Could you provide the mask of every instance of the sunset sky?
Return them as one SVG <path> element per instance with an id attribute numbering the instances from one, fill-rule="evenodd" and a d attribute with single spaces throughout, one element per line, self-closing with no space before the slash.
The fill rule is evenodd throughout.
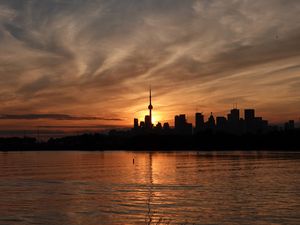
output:
<path id="1" fill-rule="evenodd" d="M 0 0 L 0 135 L 10 130 L 50 129 L 59 130 L 71 129 L 86 130 L 130 126 L 134 117 L 141 119 L 147 113 L 148 99 L 148 89 L 151 84 L 153 92 L 154 120 L 168 121 L 173 125 L 174 114 L 185 113 L 191 123 L 195 111 L 203 112 L 206 117 L 212 112 L 216 116 L 225 115 L 235 102 L 240 109 L 255 108 L 258 115 L 268 119 L 272 123 L 280 123 L 290 119 L 300 120 L 300 0 L 108 0 Z"/>

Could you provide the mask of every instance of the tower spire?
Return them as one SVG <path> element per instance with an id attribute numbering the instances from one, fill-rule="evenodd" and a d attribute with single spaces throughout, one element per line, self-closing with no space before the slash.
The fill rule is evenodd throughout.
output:
<path id="1" fill-rule="evenodd" d="M 149 107 L 148 105 L 150 120 L 150 125 L 152 128 L 152 108 L 153 110 L 152 102 L 152 98 L 151 87 L 150 85 L 149 94 Z"/>
<path id="2" fill-rule="evenodd" d="M 151 96 L 152 98 L 151 93 L 151 85 L 150 88 L 150 106 L 151 104 Z"/>

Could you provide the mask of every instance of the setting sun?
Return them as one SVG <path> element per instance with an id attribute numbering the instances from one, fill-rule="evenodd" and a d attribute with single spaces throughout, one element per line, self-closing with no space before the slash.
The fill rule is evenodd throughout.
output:
<path id="1" fill-rule="evenodd" d="M 154 112 L 156 111 L 152 112 L 152 123 L 155 125 L 159 122 L 163 123 L 162 122 L 162 117 L 160 113 L 158 112 Z M 140 120 L 138 121 L 142 121 L 144 120 L 144 116 L 149 114 L 149 112 L 145 110 L 141 111 L 140 111 L 137 116 L 137 118 Z"/>
<path id="2" fill-rule="evenodd" d="M 158 113 L 153 112 L 152 118 L 152 122 L 155 126 L 159 121 L 160 123 L 162 118 L 161 115 Z"/>

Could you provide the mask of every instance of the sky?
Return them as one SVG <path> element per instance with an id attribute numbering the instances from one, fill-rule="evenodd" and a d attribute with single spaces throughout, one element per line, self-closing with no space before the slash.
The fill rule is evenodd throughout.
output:
<path id="1" fill-rule="evenodd" d="M 190 123 L 196 111 L 203 112 L 206 117 L 212 112 L 217 116 L 226 115 L 229 109 L 236 103 L 241 110 L 245 108 L 255 108 L 257 116 L 262 116 L 272 123 L 280 123 L 290 119 L 300 120 L 300 4 L 298 0 L 150 0 L 0 0 L 0 134 L 35 129 L 58 131 L 65 130 L 92 130 L 131 126 L 135 117 L 142 119 L 147 112 L 149 86 L 152 86 L 154 121 L 169 122 L 173 124 L 174 115 L 182 113 L 187 114 Z"/>

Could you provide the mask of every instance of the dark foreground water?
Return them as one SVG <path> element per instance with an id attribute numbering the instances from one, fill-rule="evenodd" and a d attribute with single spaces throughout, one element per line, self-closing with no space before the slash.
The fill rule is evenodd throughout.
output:
<path id="1" fill-rule="evenodd" d="M 158 152 L 72 152 L 0 152 L 0 224 L 81 224 L 85 225 L 98 224 L 245 224 L 300 224 L 300 153 L 259 152 L 216 152 L 212 153 L 188 152 L 174 152 L 170 153 Z"/>

